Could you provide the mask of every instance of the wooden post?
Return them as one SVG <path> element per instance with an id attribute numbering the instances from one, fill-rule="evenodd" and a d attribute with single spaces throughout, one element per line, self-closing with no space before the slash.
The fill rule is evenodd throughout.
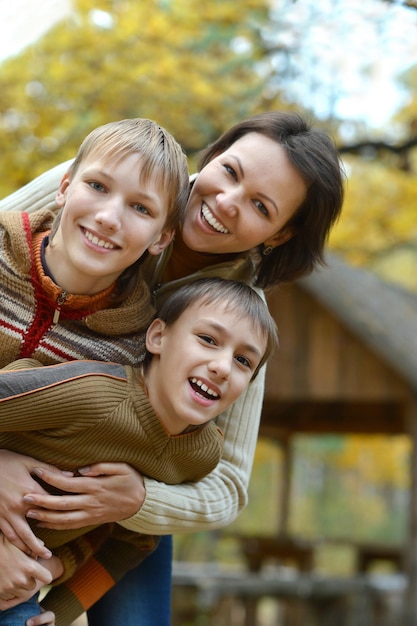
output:
<path id="1" fill-rule="evenodd" d="M 292 474 L 293 452 L 291 435 L 289 433 L 286 437 L 280 440 L 280 445 L 282 452 L 282 485 L 279 516 L 278 527 L 278 535 L 283 537 L 288 534 L 291 494 L 291 480 Z"/>
<path id="2" fill-rule="evenodd" d="M 404 626 L 417 626 L 417 396 L 413 395 L 411 398 L 406 410 L 406 417 L 408 424 L 408 430 L 411 440 L 410 481 L 409 520 L 409 531 L 408 540 L 406 544 L 405 566 L 407 578 L 407 584 L 404 607 Z"/>

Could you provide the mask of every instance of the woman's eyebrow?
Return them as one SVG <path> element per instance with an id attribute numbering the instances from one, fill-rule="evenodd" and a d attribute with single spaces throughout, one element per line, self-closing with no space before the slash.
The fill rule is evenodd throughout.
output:
<path id="1" fill-rule="evenodd" d="M 245 174 L 243 166 L 239 157 L 235 155 L 231 154 L 230 157 L 234 159 L 236 161 L 241 176 L 244 177 Z M 265 194 L 258 192 L 258 195 L 262 198 L 270 202 L 274 207 L 277 213 L 279 213 L 278 207 L 273 199 Z"/>

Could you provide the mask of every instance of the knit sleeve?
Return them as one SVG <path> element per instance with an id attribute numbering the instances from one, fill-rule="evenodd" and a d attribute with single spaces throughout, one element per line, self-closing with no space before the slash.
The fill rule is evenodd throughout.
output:
<path id="1" fill-rule="evenodd" d="M 52 210 L 56 209 L 55 200 L 55 195 L 58 189 L 63 175 L 67 172 L 73 160 L 69 160 L 51 169 L 39 176 L 29 183 L 0 201 L 0 211 L 26 211 L 31 212 L 40 209 L 47 209 Z"/>
<path id="2" fill-rule="evenodd" d="M 134 516 L 118 523 L 126 528 L 138 532 L 161 534 L 192 532 L 218 528 L 230 524 L 247 504 L 247 490 L 251 473 L 260 420 L 263 398 L 265 371 L 264 366 L 255 380 L 233 406 L 215 421 L 224 433 L 224 452 L 223 457 L 216 469 L 196 484 L 167 485 L 145 477 L 146 498 L 139 512 Z"/>

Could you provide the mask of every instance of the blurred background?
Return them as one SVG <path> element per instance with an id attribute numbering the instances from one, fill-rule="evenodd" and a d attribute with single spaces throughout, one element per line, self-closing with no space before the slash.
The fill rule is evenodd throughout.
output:
<path id="1" fill-rule="evenodd" d="M 272 109 L 297 110 L 331 133 L 342 155 L 347 176 L 347 191 L 343 215 L 329 241 L 330 249 L 351 266 L 366 269 L 414 294 L 417 290 L 417 1 L 409 0 L 212 0 L 206 3 L 197 0 L 44 0 L 37 4 L 31 0 L 0 1 L 0 199 L 54 165 L 73 157 L 82 138 L 99 124 L 126 117 L 152 117 L 172 132 L 185 149 L 192 172 L 198 151 L 234 123 L 251 114 Z M 409 442 L 407 436 L 298 436 L 294 439 L 291 508 L 288 521 L 290 534 L 311 540 L 349 538 L 398 544 L 405 540 L 409 485 Z M 227 532 L 177 536 L 174 551 L 177 561 L 214 561 L 237 566 L 242 558 L 232 534 L 273 536 L 277 532 L 283 460 L 280 445 L 260 438 L 250 491 L 250 505 Z M 336 544 L 327 544 L 317 557 L 316 566 L 320 572 L 345 575 L 352 571 L 352 552 Z"/>

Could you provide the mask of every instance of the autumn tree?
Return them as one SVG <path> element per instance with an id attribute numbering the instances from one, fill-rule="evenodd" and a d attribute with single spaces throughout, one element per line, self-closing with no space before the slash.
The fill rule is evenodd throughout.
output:
<path id="1" fill-rule="evenodd" d="M 17 57 L 4 62 L 0 70 L 0 94 L 2 162 L 1 197 L 49 167 L 73 156 L 82 138 L 95 127 L 111 120 L 137 116 L 155 119 L 172 132 L 189 155 L 202 148 L 228 126 L 255 111 L 263 88 L 263 76 L 257 69 L 259 32 L 268 15 L 266 0 L 247 0 L 240 3 L 238 12 L 234 1 L 220 0 L 204 3 L 193 0 L 152 0 L 145 2 L 130 0 L 76 0 L 72 15 Z"/>

